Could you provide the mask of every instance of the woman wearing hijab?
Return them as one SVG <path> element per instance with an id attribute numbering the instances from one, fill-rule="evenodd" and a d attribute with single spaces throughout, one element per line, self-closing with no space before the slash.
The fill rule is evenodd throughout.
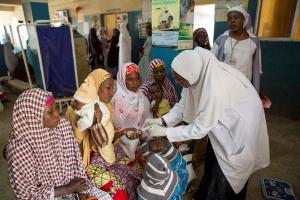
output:
<path id="1" fill-rule="evenodd" d="M 102 47 L 104 59 L 104 65 L 107 66 L 107 59 L 109 48 L 109 40 L 106 29 L 105 27 L 101 27 L 99 30 L 98 39 L 100 40 Z"/>
<path id="2" fill-rule="evenodd" d="M 116 79 L 118 70 L 119 58 L 119 47 L 118 45 L 119 41 L 119 37 L 120 33 L 118 29 L 113 29 L 113 34 L 111 40 L 110 48 L 108 54 L 107 60 L 107 64 L 113 77 L 113 79 Z"/>
<path id="3" fill-rule="evenodd" d="M 205 28 L 199 28 L 195 30 L 193 34 L 194 47 L 198 47 L 197 46 L 204 48 L 208 50 L 211 50 L 211 46 L 210 45 L 208 36 L 207 32 Z"/>
<path id="4" fill-rule="evenodd" d="M 140 88 L 139 90 L 147 97 L 150 102 L 152 102 L 150 89 L 152 85 L 156 82 L 160 84 L 162 88 L 163 92 L 163 99 L 164 97 L 168 101 L 171 106 L 174 106 L 177 102 L 178 100 L 175 88 L 173 84 L 167 79 L 165 70 L 165 66 L 164 62 L 160 59 L 155 59 L 150 62 L 149 66 L 151 75 L 143 84 Z"/>
<path id="5" fill-rule="evenodd" d="M 128 24 L 123 23 L 120 25 L 120 29 L 119 46 L 119 69 L 122 68 L 125 63 L 131 62 L 131 39 L 130 35 L 128 31 Z"/>
<path id="6" fill-rule="evenodd" d="M 90 65 L 92 70 L 98 68 L 103 68 L 104 66 L 104 59 L 102 45 L 97 36 L 95 28 L 91 28 L 90 31 L 88 38 L 88 45 L 89 61 L 89 65 Z"/>
<path id="7" fill-rule="evenodd" d="M 141 73 L 141 79 L 142 83 L 147 79 L 148 79 L 150 75 L 149 66 L 150 61 L 151 57 L 152 41 L 152 26 L 150 22 L 147 22 L 146 28 L 146 32 L 147 36 L 146 40 L 143 46 L 143 54 L 141 60 L 140 60 L 138 65 L 140 69 Z"/>
<path id="8" fill-rule="evenodd" d="M 81 200 L 90 196 L 94 196 L 100 199 L 111 199 L 107 193 L 96 188 L 88 179 L 85 173 L 76 141 L 70 125 L 65 119 L 60 118 L 55 106 L 54 98 L 51 93 L 38 89 L 32 89 L 22 93 L 18 98 L 14 106 L 13 115 L 13 131 L 6 149 L 6 155 L 8 162 L 9 175 L 11 184 L 17 199 L 53 199 L 58 200 L 64 198 L 71 200 L 77 199 L 79 194 Z"/>
<path id="9" fill-rule="evenodd" d="M 149 100 L 145 97 L 143 93 L 138 90 L 140 86 L 140 73 L 139 69 L 137 65 L 133 63 L 125 63 L 118 73 L 117 82 L 117 90 L 112 100 L 113 110 L 113 122 L 117 132 L 118 131 L 128 128 L 134 128 L 138 130 L 142 128 L 142 126 L 147 118 L 152 117 L 150 109 L 150 104 Z M 120 139 L 120 144 L 123 150 L 131 161 L 135 159 L 135 152 L 138 145 L 139 141 L 138 139 L 134 140 L 129 140 L 123 135 Z"/>
<path id="10" fill-rule="evenodd" d="M 115 130 L 112 123 L 112 106 L 110 102 L 113 96 L 113 89 L 114 83 L 110 74 L 102 69 L 98 69 L 91 72 L 74 95 L 75 100 L 67 110 L 66 117 L 71 123 L 77 140 L 82 152 L 83 161 L 88 173 L 89 177 L 96 185 L 104 190 L 113 194 L 111 198 L 116 199 L 122 196 L 126 199 L 133 199 L 137 196 L 135 190 L 140 181 L 140 174 L 133 170 L 133 168 L 124 163 L 125 155 L 118 144 L 117 139 L 123 135 L 127 136 L 131 138 L 128 134 L 128 129 L 123 129 L 117 132 Z M 104 145 L 100 145 L 95 135 L 93 132 L 99 121 L 105 130 L 103 131 L 95 129 L 100 135 L 99 139 L 104 140 L 107 138 Z M 93 122 L 92 128 L 81 127 L 90 119 L 97 122 Z M 87 113 L 89 112 L 81 113 L 86 110 L 96 114 L 95 116 L 87 117 Z M 95 108 L 95 104 L 99 104 L 100 100 L 100 111 Z M 107 134 L 100 133 L 102 132 Z"/>
<path id="11" fill-rule="evenodd" d="M 169 113 L 158 119 L 148 119 L 145 123 L 143 131 L 148 131 L 151 137 L 163 136 L 167 136 L 170 142 L 183 141 L 191 139 L 200 139 L 207 135 L 209 136 L 206 153 L 204 174 L 201 183 L 195 196 L 199 199 L 245 199 L 247 182 L 250 175 L 256 171 L 269 165 L 269 143 L 265 116 L 262 104 L 256 91 L 248 80 L 239 72 L 233 69 L 226 64 L 218 61 L 211 52 L 199 47 L 194 50 L 188 50 L 184 51 L 174 58 L 172 65 L 172 73 L 177 83 L 183 88 L 181 101 L 173 107 Z M 189 125 L 184 125 L 172 127 L 182 121 L 186 121 Z M 187 66 L 192 70 L 186 70 Z M 164 123 L 167 127 L 162 126 Z"/>
<path id="12" fill-rule="evenodd" d="M 219 60 L 228 64 L 235 68 L 244 74 L 251 82 L 257 91 L 258 93 L 260 89 L 260 76 L 262 72 L 261 61 L 261 52 L 259 40 L 256 36 L 252 34 L 249 25 L 250 21 L 250 17 L 246 10 L 241 6 L 235 6 L 230 9 L 227 15 L 228 20 L 229 30 L 225 32 L 215 40 L 212 51 Z"/>

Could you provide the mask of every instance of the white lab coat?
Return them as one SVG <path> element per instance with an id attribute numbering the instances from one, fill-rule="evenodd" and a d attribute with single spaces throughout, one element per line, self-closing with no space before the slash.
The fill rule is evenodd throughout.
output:
<path id="1" fill-rule="evenodd" d="M 269 144 L 265 116 L 261 101 L 256 91 L 245 77 L 235 70 L 224 67 L 208 51 L 201 49 L 195 51 L 201 56 L 201 62 L 197 62 L 195 52 L 191 51 L 180 57 L 172 63 L 173 70 L 182 74 L 189 73 L 195 74 L 199 65 L 202 65 L 198 79 L 195 86 L 183 89 L 181 100 L 171 109 L 169 113 L 162 117 L 168 126 L 166 133 L 170 142 L 183 141 L 193 139 L 199 139 L 208 135 L 215 153 L 218 162 L 222 171 L 235 193 L 239 193 L 243 188 L 252 173 L 261 168 L 269 166 Z M 180 67 L 183 63 L 194 69 L 195 72 L 188 72 Z M 190 125 L 184 126 L 172 127 L 182 121 L 187 121 Z M 189 77 L 190 83 L 198 77 Z M 198 66 L 192 66 L 192 63 L 197 63 Z M 197 94 L 200 89 L 201 91 Z"/>

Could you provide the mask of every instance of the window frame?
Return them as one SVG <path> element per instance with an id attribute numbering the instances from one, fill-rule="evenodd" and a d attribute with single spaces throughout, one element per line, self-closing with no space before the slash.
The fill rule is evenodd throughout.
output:
<path id="1" fill-rule="evenodd" d="M 293 19 L 292 27 L 291 32 L 289 37 L 259 37 L 260 41 L 293 41 L 300 42 L 300 39 L 294 39 L 296 31 L 296 28 L 297 18 L 300 12 L 300 0 L 297 0 L 296 7 Z M 259 20 L 260 20 L 262 1 L 264 0 L 258 0 L 257 8 L 256 11 L 257 15 L 255 19 L 255 24 L 254 31 L 257 36 L 258 36 Z M 300 21 L 300 16 L 299 19 Z"/>

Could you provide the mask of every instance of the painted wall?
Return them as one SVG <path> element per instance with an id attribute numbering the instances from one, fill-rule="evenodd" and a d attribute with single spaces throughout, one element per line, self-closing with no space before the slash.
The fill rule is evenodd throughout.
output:
<path id="1" fill-rule="evenodd" d="M 262 54 L 263 74 L 261 83 L 262 87 L 263 93 L 270 97 L 272 101 L 272 106 L 269 112 L 282 115 L 288 116 L 294 119 L 300 119 L 300 58 L 299 54 L 300 50 L 300 42 L 282 42 L 261 41 Z"/>
<path id="2" fill-rule="evenodd" d="M 50 0 L 48 1 L 49 7 L 50 18 L 54 18 L 54 14 L 55 10 L 68 9 L 70 17 L 71 16 L 75 16 L 75 8 L 78 7 L 82 7 L 82 11 L 83 15 L 91 15 L 107 13 L 124 12 L 140 10 L 142 9 L 142 1 L 140 0 L 121 0 L 123 1 L 117 0 L 83 0 L 79 1 L 69 0 L 60 1 L 54 0 Z"/>

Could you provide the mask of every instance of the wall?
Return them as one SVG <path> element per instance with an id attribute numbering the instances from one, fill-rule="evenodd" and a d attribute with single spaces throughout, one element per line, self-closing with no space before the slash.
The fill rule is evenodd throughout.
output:
<path id="1" fill-rule="evenodd" d="M 49 0 L 48 2 L 49 8 L 50 18 L 54 18 L 54 13 L 56 10 L 67 9 L 69 10 L 69 15 L 71 16 L 75 16 L 75 8 L 78 7 L 82 7 L 82 11 L 83 15 L 91 15 L 107 13 L 124 12 L 140 10 L 142 9 L 142 1 L 140 0 L 121 0 L 123 1 L 115 0 L 83 0 L 79 1 L 69 0 L 60 1 L 56 0 Z"/>
<path id="2" fill-rule="evenodd" d="M 288 42 L 280 41 L 282 42 L 261 41 L 262 55 L 263 74 L 262 79 L 262 92 L 272 99 L 272 106 L 269 112 L 276 114 L 284 115 L 294 119 L 300 119 L 300 59 L 299 55 L 300 49 L 300 42 Z"/>

